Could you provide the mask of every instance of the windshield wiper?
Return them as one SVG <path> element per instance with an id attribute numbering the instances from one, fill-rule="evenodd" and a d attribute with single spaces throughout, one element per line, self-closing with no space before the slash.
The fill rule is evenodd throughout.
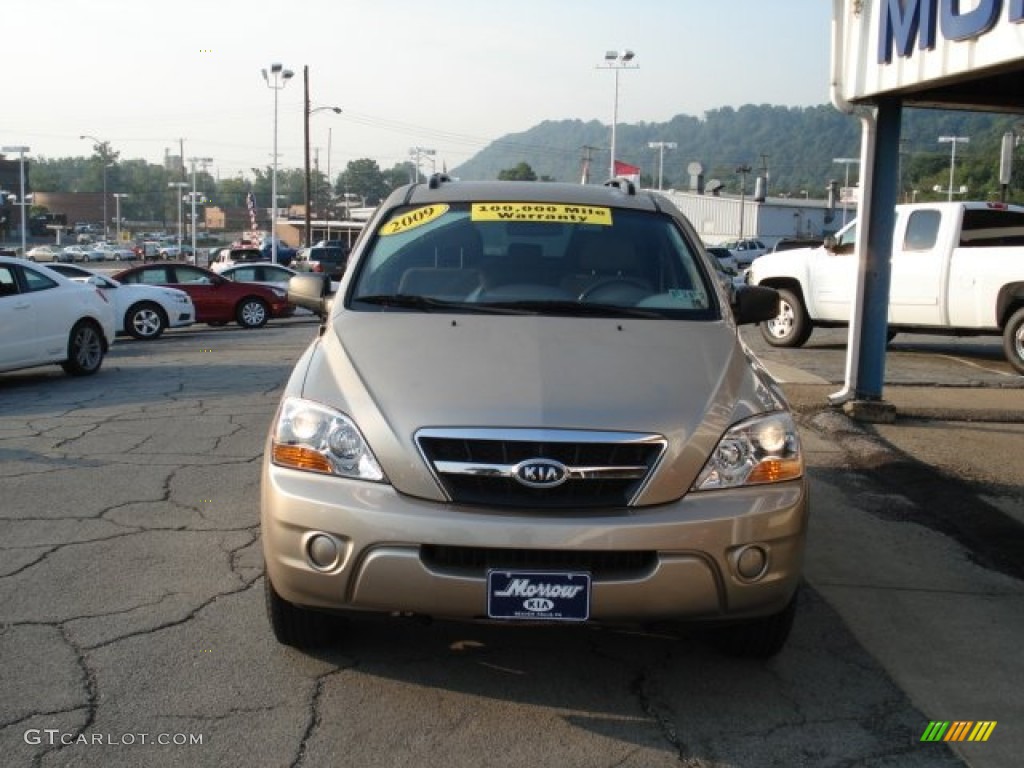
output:
<path id="1" fill-rule="evenodd" d="M 487 303 L 483 305 L 497 309 L 505 309 L 513 311 L 528 311 L 538 314 L 550 313 L 562 315 L 618 317 L 651 318 L 664 318 L 663 314 L 655 310 L 596 303 L 579 302 L 570 300 L 523 300 L 517 301 Z"/>
<path id="2" fill-rule="evenodd" d="M 440 310 L 470 313 L 503 314 L 520 314 L 525 312 L 516 308 L 438 299 L 419 295 L 391 294 L 378 295 L 358 296 L 352 299 L 356 302 L 363 302 L 379 306 L 418 310 L 424 312 L 440 311 Z"/>

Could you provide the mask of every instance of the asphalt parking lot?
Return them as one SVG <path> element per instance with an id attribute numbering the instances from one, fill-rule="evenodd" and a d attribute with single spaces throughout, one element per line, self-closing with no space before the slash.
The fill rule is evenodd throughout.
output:
<path id="1" fill-rule="evenodd" d="M 305 654 L 276 646 L 264 619 L 258 520 L 258 468 L 265 432 L 291 365 L 316 330 L 312 321 L 293 320 L 256 331 L 196 327 L 151 343 L 119 341 L 100 374 L 84 381 L 67 378 L 57 369 L 16 372 L 0 379 L 0 736 L 7 764 L 49 766 L 241 766 L 262 765 L 571 766 L 1012 766 L 1024 745 L 1024 696 L 1015 684 L 1024 672 L 1017 646 L 1024 627 L 1019 563 L 991 561 L 1019 541 L 1019 527 L 1004 527 L 1000 546 L 969 538 L 972 520 L 1004 521 L 1021 505 L 1020 425 L 922 419 L 878 428 L 859 425 L 821 407 L 816 390 L 796 390 L 813 488 L 812 525 L 800 610 L 791 643 L 766 665 L 723 658 L 694 636 L 563 627 L 544 629 L 378 620 L 354 624 L 335 647 Z M 997 721 L 988 742 L 953 745 L 920 741 L 932 720 Z M 961 533 L 942 527 L 959 521 Z"/>

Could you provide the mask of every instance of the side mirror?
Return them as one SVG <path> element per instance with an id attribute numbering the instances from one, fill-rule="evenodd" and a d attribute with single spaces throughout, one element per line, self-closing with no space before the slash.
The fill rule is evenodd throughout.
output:
<path id="1" fill-rule="evenodd" d="M 835 253 L 837 246 L 837 240 L 834 235 L 827 235 L 824 239 L 823 246 L 827 251 Z"/>
<path id="2" fill-rule="evenodd" d="M 778 316 L 780 310 L 779 293 L 774 289 L 761 286 L 745 285 L 737 288 L 734 294 L 733 303 L 733 311 L 736 322 L 740 325 L 752 324 L 769 321 Z"/>
<path id="3" fill-rule="evenodd" d="M 295 275 L 289 279 L 287 291 L 287 300 L 291 303 L 311 311 L 320 317 L 325 318 L 329 312 L 333 296 L 332 284 L 329 275 L 317 273 L 303 273 Z"/>

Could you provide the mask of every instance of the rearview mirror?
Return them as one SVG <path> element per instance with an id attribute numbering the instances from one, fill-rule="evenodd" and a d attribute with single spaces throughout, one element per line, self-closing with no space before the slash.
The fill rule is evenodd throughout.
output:
<path id="1" fill-rule="evenodd" d="M 733 310 L 735 319 L 738 325 L 752 324 L 771 320 L 778 316 L 780 310 L 779 295 L 775 289 L 761 286 L 743 285 L 736 289 L 733 301 Z"/>
<path id="2" fill-rule="evenodd" d="M 291 303 L 311 311 L 323 319 L 329 312 L 333 295 L 331 279 L 327 274 L 304 273 L 292 276 L 288 282 L 287 295 L 287 300 Z"/>

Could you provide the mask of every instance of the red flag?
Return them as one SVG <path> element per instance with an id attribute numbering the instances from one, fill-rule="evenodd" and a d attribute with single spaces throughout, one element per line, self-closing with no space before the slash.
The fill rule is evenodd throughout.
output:
<path id="1" fill-rule="evenodd" d="M 616 160 L 614 163 L 614 176 L 627 178 L 637 183 L 639 182 L 641 169 L 640 167 Z"/>

